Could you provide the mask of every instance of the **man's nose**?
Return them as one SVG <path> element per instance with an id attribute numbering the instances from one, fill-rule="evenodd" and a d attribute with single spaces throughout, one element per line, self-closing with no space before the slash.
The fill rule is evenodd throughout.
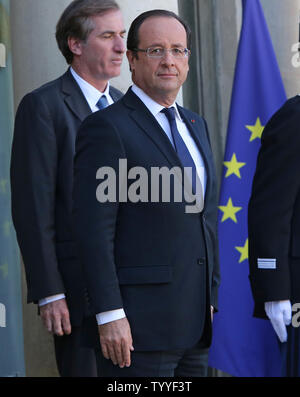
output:
<path id="1" fill-rule="evenodd" d="M 121 36 L 116 36 L 114 45 L 114 49 L 116 52 L 123 53 L 126 51 L 125 43 L 124 38 L 120 37 Z"/>
<path id="2" fill-rule="evenodd" d="M 165 50 L 161 62 L 166 65 L 173 65 L 174 63 L 174 57 L 171 52 L 170 50 Z"/>

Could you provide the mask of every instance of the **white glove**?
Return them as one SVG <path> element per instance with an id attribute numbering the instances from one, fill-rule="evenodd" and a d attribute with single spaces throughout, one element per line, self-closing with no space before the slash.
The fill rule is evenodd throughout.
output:
<path id="1" fill-rule="evenodd" d="M 289 325 L 291 323 L 292 313 L 292 309 L 291 304 L 289 300 L 282 301 L 265 302 L 265 311 L 281 343 L 287 341 L 287 334 L 286 325 Z"/>

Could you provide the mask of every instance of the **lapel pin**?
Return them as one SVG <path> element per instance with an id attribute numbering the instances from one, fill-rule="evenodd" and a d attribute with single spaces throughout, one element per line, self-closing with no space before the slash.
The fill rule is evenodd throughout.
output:
<path id="1" fill-rule="evenodd" d="M 193 119 L 190 121 L 193 123 L 195 123 L 195 120 Z"/>

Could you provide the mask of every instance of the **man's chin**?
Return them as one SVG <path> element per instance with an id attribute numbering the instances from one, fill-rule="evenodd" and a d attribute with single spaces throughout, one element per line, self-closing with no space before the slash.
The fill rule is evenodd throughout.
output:
<path id="1" fill-rule="evenodd" d="M 178 83 L 177 85 L 174 81 L 164 81 L 159 85 L 158 90 L 162 93 L 176 93 L 179 91 L 180 87 L 178 87 Z"/>
<path id="2" fill-rule="evenodd" d="M 108 79 L 107 77 L 108 80 L 112 78 L 118 77 L 120 75 L 121 71 L 121 67 L 117 67 L 113 68 L 112 70 L 110 70 L 109 75 Z"/>

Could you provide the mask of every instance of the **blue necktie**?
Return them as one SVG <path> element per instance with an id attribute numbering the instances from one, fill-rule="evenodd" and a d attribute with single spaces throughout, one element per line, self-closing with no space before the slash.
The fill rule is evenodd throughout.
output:
<path id="1" fill-rule="evenodd" d="M 101 110 L 109 106 L 108 100 L 107 99 L 105 95 L 102 95 L 98 102 L 97 102 L 96 106 L 97 106 L 99 110 Z"/>
<path id="2" fill-rule="evenodd" d="M 196 178 L 198 178 L 195 164 L 190 153 L 181 136 L 177 128 L 175 116 L 175 110 L 174 106 L 169 108 L 164 108 L 161 112 L 165 114 L 169 122 L 176 152 L 184 168 L 188 167 L 192 168 L 192 188 L 194 195 L 196 191 Z M 202 187 L 200 180 L 199 182 L 199 187 Z M 202 190 L 200 195 L 204 196 L 203 195 Z"/>

